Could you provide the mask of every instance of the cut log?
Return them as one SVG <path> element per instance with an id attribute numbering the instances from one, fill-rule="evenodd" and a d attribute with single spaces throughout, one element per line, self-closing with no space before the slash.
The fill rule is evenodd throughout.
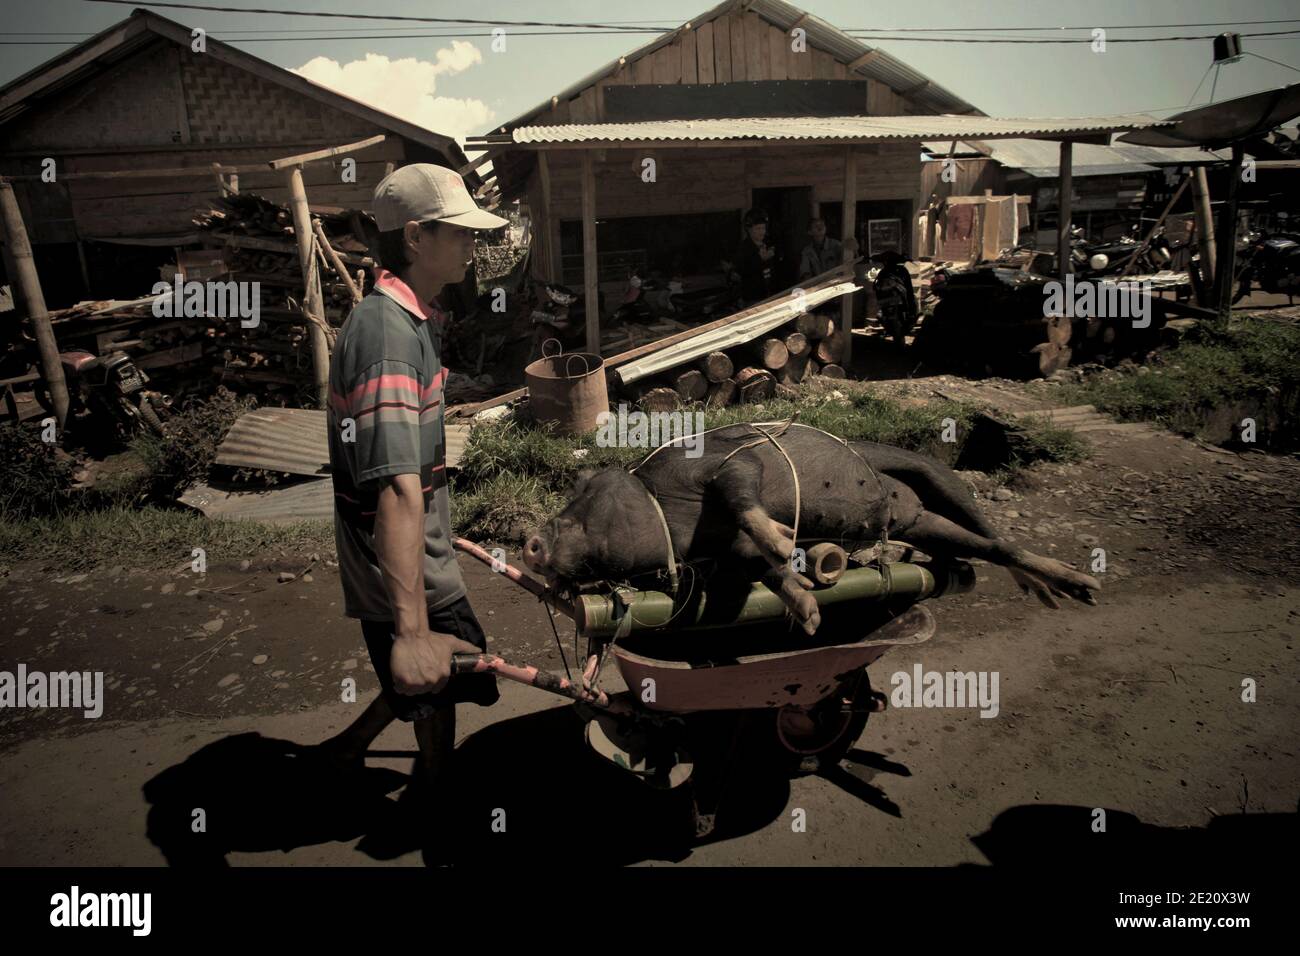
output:
<path id="1" fill-rule="evenodd" d="M 834 326 L 833 318 L 824 314 L 814 313 L 806 313 L 796 318 L 796 329 L 808 339 L 822 339 L 833 332 Z"/>
<path id="2" fill-rule="evenodd" d="M 699 360 L 699 366 L 709 383 L 720 383 L 731 378 L 734 371 L 734 364 L 732 360 L 724 351 L 713 351 Z"/>
<path id="3" fill-rule="evenodd" d="M 809 352 L 811 347 L 807 338 L 803 333 L 797 331 L 788 334 L 784 340 L 784 344 L 790 357 L 792 358 L 805 355 Z"/>
<path id="4" fill-rule="evenodd" d="M 837 363 L 843 355 L 845 340 L 845 335 L 839 331 L 835 331 L 830 335 L 818 341 L 814 354 L 816 359 L 823 364 Z"/>
<path id="5" fill-rule="evenodd" d="M 846 372 L 839 364 L 829 363 L 822 366 L 820 373 L 822 376 L 835 379 L 846 379 Z"/>
<path id="6" fill-rule="evenodd" d="M 784 384 L 793 386 L 803 381 L 808 374 L 808 368 L 811 358 L 811 350 L 799 355 L 792 355 L 786 365 L 777 375 L 778 381 Z"/>
<path id="7" fill-rule="evenodd" d="M 684 402 L 703 400 L 708 392 L 708 382 L 703 372 L 696 369 L 690 369 L 676 375 L 673 380 L 675 390 Z"/>
<path id="8" fill-rule="evenodd" d="M 783 367 L 788 360 L 789 354 L 784 343 L 780 339 L 772 337 L 762 340 L 752 351 L 759 364 L 764 368 L 775 371 Z"/>
<path id="9" fill-rule="evenodd" d="M 641 410 L 647 412 L 668 412 L 676 410 L 680 403 L 680 397 L 675 389 L 666 387 L 655 387 L 647 390 L 639 397 L 638 404 Z"/>
<path id="10" fill-rule="evenodd" d="M 725 407 L 735 400 L 737 392 L 737 386 L 735 381 L 731 379 L 726 379 L 710 386 L 706 402 L 707 406 L 711 408 Z"/>
<path id="11" fill-rule="evenodd" d="M 769 370 L 753 367 L 746 367 L 736 374 L 735 379 L 740 401 L 748 403 L 757 402 L 771 397 L 774 391 L 775 379 Z"/>

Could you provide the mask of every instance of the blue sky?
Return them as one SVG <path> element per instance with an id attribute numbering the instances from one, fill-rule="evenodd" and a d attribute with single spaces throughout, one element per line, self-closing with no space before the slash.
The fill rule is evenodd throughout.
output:
<path id="1" fill-rule="evenodd" d="M 460 28 L 460 38 L 335 39 L 286 42 L 251 42 L 249 31 L 310 31 L 316 37 L 346 29 L 370 33 L 453 32 L 437 25 L 153 8 L 157 13 L 196 27 L 285 68 L 298 69 L 316 60 L 305 74 L 332 83 L 380 108 L 456 134 L 481 133 L 527 109 L 650 37 L 614 35 L 559 37 L 509 36 L 505 53 L 493 53 L 483 27 Z M 1171 113 L 1187 104 L 1211 60 L 1211 42 L 1110 43 L 1105 54 L 1094 53 L 1085 39 L 1070 45 L 959 44 L 867 39 L 993 116 L 1078 116 L 1130 112 Z M 1295 0 L 1183 0 L 1062 2 L 1058 0 L 990 0 L 906 5 L 858 0 L 810 0 L 801 7 L 844 29 L 1037 26 L 1116 26 L 1300 18 Z M 713 6 L 706 0 L 663 0 L 653 5 L 625 0 L 485 0 L 477 5 L 420 0 L 372 0 L 364 7 L 348 0 L 299 0 L 291 7 L 300 10 L 591 22 L 640 21 L 675 26 Z M 39 31 L 92 34 L 127 16 L 133 7 L 78 0 L 1 0 L 3 40 L 77 42 L 78 36 L 18 36 Z M 1297 71 L 1249 58 L 1221 69 L 1215 101 L 1300 81 Z M 61 45 L 0 45 L 0 82 L 6 82 L 61 51 Z M 1300 36 L 1246 38 L 1245 49 L 1300 68 Z M 1229 27 L 1187 27 L 1140 32 L 1111 30 L 1108 37 L 1216 33 Z M 288 0 L 215 0 L 220 5 L 290 9 Z M 1294 23 L 1237 27 L 1243 33 L 1300 28 Z M 1211 85 L 1207 77 L 1195 100 L 1208 102 Z"/>

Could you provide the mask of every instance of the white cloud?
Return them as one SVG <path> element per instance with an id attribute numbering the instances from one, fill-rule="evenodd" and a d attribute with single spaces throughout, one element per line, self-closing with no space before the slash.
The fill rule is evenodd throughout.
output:
<path id="1" fill-rule="evenodd" d="M 431 130 L 460 139 L 490 125 L 496 113 L 480 99 L 436 96 L 437 76 L 460 73 L 482 62 L 482 54 L 474 44 L 454 39 L 452 45 L 438 50 L 433 61 L 412 58 L 392 59 L 381 54 L 367 53 L 364 59 L 344 63 L 322 56 L 317 56 L 292 72 L 373 107 Z"/>

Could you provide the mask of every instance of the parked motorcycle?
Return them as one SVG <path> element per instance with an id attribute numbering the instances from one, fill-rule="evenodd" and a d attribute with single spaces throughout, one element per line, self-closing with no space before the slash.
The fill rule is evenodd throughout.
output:
<path id="1" fill-rule="evenodd" d="M 1075 275 L 1084 278 L 1118 275 L 1126 270 L 1128 274 L 1148 274 L 1158 272 L 1167 267 L 1174 257 L 1169 241 L 1162 231 L 1156 234 L 1144 249 L 1140 240 L 1127 235 L 1111 241 L 1094 241 L 1087 239 L 1081 226 L 1071 228 L 1071 257 Z"/>
<path id="2" fill-rule="evenodd" d="M 104 356 L 97 356 L 87 350 L 73 349 L 59 354 L 69 397 L 69 419 L 86 418 L 100 422 L 115 430 L 121 439 L 143 430 L 160 436 L 165 430 L 163 419 L 169 414 L 170 398 L 146 387 L 150 379 L 124 352 L 114 352 Z M 34 397 L 45 410 L 53 413 L 54 407 L 44 380 L 36 382 Z"/>
<path id="3" fill-rule="evenodd" d="M 874 258 L 882 264 L 874 271 L 873 286 L 879 309 L 879 318 L 887 335 L 901 348 L 905 346 L 906 335 L 910 334 L 918 319 L 918 310 L 910 274 L 903 264 L 904 259 L 895 252 L 885 252 Z"/>
<path id="4" fill-rule="evenodd" d="M 1286 294 L 1293 304 L 1293 297 L 1300 288 L 1300 234 L 1282 234 L 1272 235 L 1262 232 L 1253 234 L 1249 237 L 1245 249 L 1239 252 L 1239 263 L 1237 277 L 1238 287 L 1233 299 L 1234 303 L 1249 294 L 1253 283 L 1266 292 L 1277 294 Z"/>

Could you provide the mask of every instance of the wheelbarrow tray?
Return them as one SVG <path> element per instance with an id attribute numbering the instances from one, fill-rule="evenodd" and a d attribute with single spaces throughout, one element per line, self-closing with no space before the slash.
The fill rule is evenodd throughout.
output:
<path id="1" fill-rule="evenodd" d="M 664 659 L 616 644 L 610 649 L 635 701 L 647 710 L 675 713 L 773 708 L 790 705 L 809 707 L 829 696 L 845 677 L 875 661 L 893 646 L 922 644 L 932 638 L 936 627 L 933 613 L 919 602 L 879 627 L 873 627 L 856 640 L 839 642 L 835 636 L 851 633 L 852 624 L 824 621 L 818 635 L 810 638 L 800 630 L 784 636 L 788 649 L 730 657 L 696 655 L 695 659 Z"/>

